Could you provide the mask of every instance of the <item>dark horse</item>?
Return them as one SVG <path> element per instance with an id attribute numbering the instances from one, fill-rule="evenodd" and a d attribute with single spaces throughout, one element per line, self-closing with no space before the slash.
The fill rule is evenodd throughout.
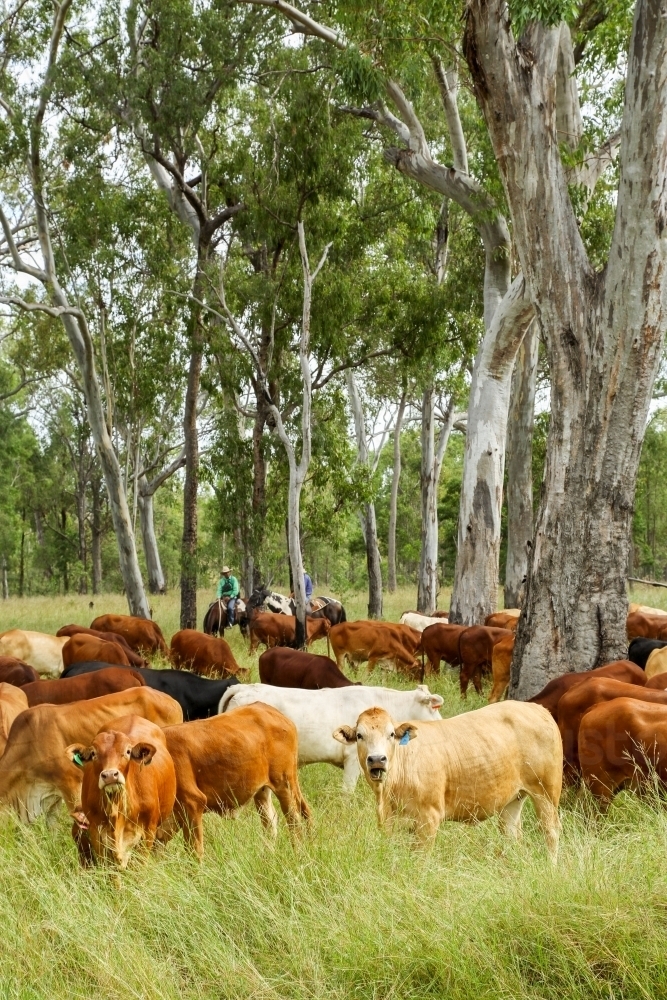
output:
<path id="1" fill-rule="evenodd" d="M 295 604 L 293 598 L 287 598 L 273 592 L 266 586 L 261 586 L 254 591 L 247 603 L 247 611 L 249 615 L 254 611 L 261 609 L 277 614 L 288 614 L 295 615 Z M 308 617 L 315 618 L 326 618 L 332 626 L 347 621 L 345 609 L 341 603 L 330 597 L 321 596 L 311 598 L 311 605 L 315 609 L 308 612 Z"/>
<path id="2" fill-rule="evenodd" d="M 220 598 L 211 603 L 204 617 L 203 630 L 205 634 L 216 636 L 217 635 L 224 636 L 224 630 L 229 627 L 227 619 L 227 606 L 228 598 Z M 235 609 L 236 613 L 235 624 L 238 624 L 242 634 L 247 638 L 248 616 L 245 603 L 239 598 Z"/>

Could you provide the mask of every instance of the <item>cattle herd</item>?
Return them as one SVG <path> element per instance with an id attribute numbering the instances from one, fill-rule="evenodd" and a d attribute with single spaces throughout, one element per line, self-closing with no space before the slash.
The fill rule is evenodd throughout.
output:
<path id="1" fill-rule="evenodd" d="M 295 621 L 288 608 L 249 604 L 241 625 L 253 653 L 261 643 L 267 647 L 259 659 L 260 683 L 251 683 L 224 638 L 189 629 L 176 632 L 168 646 L 156 622 L 122 615 L 101 615 L 87 627 L 69 624 L 53 635 L 16 629 L 0 634 L 0 806 L 13 809 L 23 822 L 54 821 L 63 802 L 73 821 L 72 834 L 82 865 L 104 860 L 125 868 L 133 851 L 145 853 L 179 833 L 198 856 L 204 851 L 203 813 L 232 814 L 252 799 L 267 834 L 276 836 L 278 821 L 272 795 L 276 796 L 292 837 L 309 828 L 311 813 L 300 787 L 298 769 L 309 763 L 329 763 L 343 770 L 342 792 L 351 794 L 362 774 L 374 793 L 379 824 L 388 824 L 398 812 L 411 821 L 416 843 L 430 844 L 443 820 L 474 822 L 496 814 L 505 833 L 518 838 L 525 799 L 532 800 L 549 854 L 556 859 L 560 829 L 558 808 L 563 784 L 588 786 L 603 810 L 622 787 L 639 791 L 655 778 L 667 785 L 667 612 L 631 605 L 628 620 L 629 657 L 584 673 L 562 675 L 527 703 L 505 700 L 519 611 L 509 610 L 489 617 L 483 626 L 449 625 L 446 615 L 406 612 L 399 623 L 347 620 L 342 606 L 328 599 L 328 613 L 308 618 L 307 644 L 324 637 L 335 658 L 294 649 Z M 485 672 L 493 677 L 488 707 L 441 719 L 443 699 L 422 682 L 444 663 L 460 669 L 460 691 L 464 699 L 471 680 L 480 694 Z M 345 675 L 365 662 L 369 668 L 391 669 L 418 683 L 409 690 L 365 685 Z M 224 631 L 224 607 L 218 604 L 215 619 Z"/>

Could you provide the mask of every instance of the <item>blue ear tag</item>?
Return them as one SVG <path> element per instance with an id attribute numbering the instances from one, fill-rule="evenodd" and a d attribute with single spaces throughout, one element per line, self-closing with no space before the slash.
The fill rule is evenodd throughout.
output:
<path id="1" fill-rule="evenodd" d="M 399 745 L 406 745 L 409 743 L 410 739 L 410 735 L 409 731 L 406 731 L 399 741 Z"/>
<path id="2" fill-rule="evenodd" d="M 81 757 L 79 753 L 74 753 L 72 759 L 76 766 L 83 768 L 84 766 L 84 762 Z"/>

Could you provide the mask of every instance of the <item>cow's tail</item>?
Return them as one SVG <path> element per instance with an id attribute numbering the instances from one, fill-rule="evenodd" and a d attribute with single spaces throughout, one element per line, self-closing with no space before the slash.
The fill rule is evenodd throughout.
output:
<path id="1" fill-rule="evenodd" d="M 218 714 L 224 713 L 227 709 L 229 703 L 236 692 L 237 685 L 231 685 L 223 694 L 220 700 L 218 710 Z"/>
<path id="2" fill-rule="evenodd" d="M 327 654 L 330 659 L 331 653 L 330 646 L 329 631 L 331 630 L 327 630 L 326 634 L 327 644 Z"/>
<path id="3" fill-rule="evenodd" d="M 339 623 L 343 623 L 347 621 L 347 618 L 344 606 L 341 603 L 341 613 L 339 621 Z"/>

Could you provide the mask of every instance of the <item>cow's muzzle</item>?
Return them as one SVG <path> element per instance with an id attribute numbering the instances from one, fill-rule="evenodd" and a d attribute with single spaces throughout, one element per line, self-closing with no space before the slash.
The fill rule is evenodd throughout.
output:
<path id="1" fill-rule="evenodd" d="M 115 791 L 121 791 L 124 787 L 125 783 L 125 779 L 123 775 L 119 770 L 114 768 L 101 771 L 99 778 L 99 788 L 104 790 L 111 795 Z"/>
<path id="2" fill-rule="evenodd" d="M 385 780 L 387 775 L 387 767 L 388 763 L 386 755 L 368 755 L 366 761 L 369 775 L 372 781 L 380 782 Z"/>

